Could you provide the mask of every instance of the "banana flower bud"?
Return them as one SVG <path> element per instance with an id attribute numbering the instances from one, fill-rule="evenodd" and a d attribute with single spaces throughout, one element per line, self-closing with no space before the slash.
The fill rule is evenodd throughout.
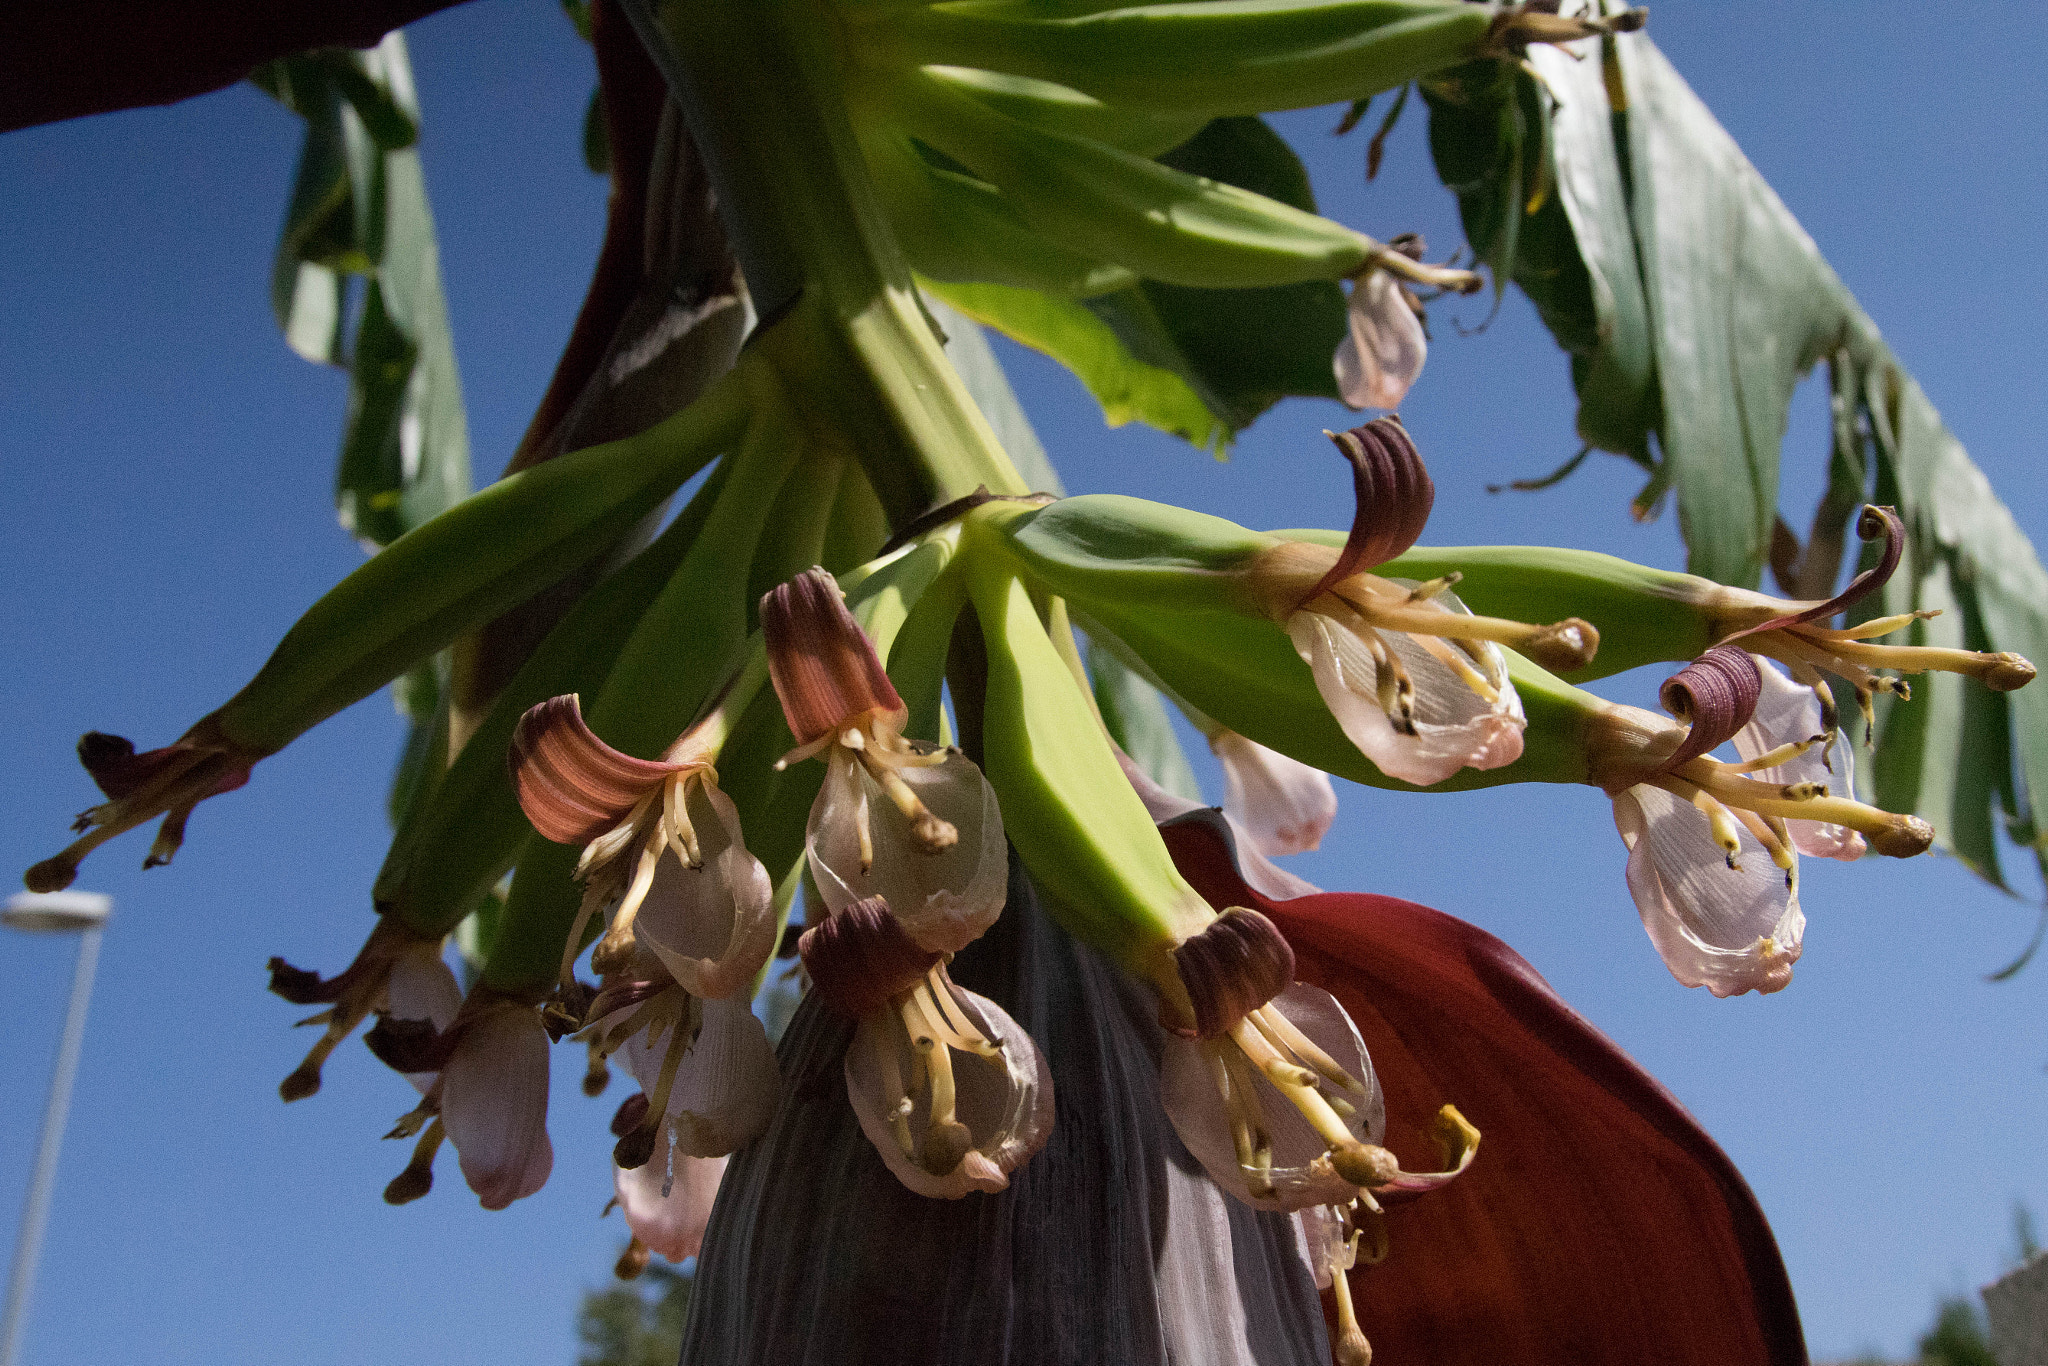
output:
<path id="1" fill-rule="evenodd" d="M 806 853 L 819 891 L 834 914 L 869 897 L 881 897 L 919 946 L 948 954 L 975 940 L 996 918 L 1004 904 L 1007 856 L 998 801 L 979 768 L 957 751 L 903 738 L 908 712 L 870 642 L 845 606 L 833 576 L 816 567 L 765 594 L 760 606 L 771 676 L 798 747 L 776 766 L 823 754 L 829 767 L 807 825 Z"/>
<path id="2" fill-rule="evenodd" d="M 699 1252 L 727 1161 L 726 1157 L 699 1158 L 677 1155 L 668 1141 L 665 1123 L 656 1133 L 656 1149 L 671 1154 L 668 1163 L 649 1162 L 633 1169 L 614 1166 L 614 1199 L 627 1221 L 638 1256 L 629 1248 L 628 1257 L 642 1258 L 651 1251 L 676 1264 Z M 644 1093 L 637 1093 L 622 1106 L 611 1127 L 621 1138 L 641 1127 L 648 1106 Z"/>
<path id="3" fill-rule="evenodd" d="M 1347 331 L 1334 356 L 1333 366 L 1340 395 L 1347 407 L 1396 409 L 1423 369 L 1427 351 L 1427 337 L 1408 292 L 1390 272 L 1376 266 L 1354 279 L 1347 308 Z"/>
<path id="4" fill-rule="evenodd" d="M 941 954 L 919 946 L 880 897 L 851 903 L 803 934 L 798 947 L 820 999 L 857 1025 L 843 1065 L 848 1095 L 860 1127 L 892 1173 L 910 1190 L 929 1197 L 955 1199 L 972 1191 L 995 1192 L 1007 1188 L 1011 1174 L 1046 1144 L 1054 1114 L 1051 1075 L 1028 1034 L 992 1002 L 951 983 Z"/>

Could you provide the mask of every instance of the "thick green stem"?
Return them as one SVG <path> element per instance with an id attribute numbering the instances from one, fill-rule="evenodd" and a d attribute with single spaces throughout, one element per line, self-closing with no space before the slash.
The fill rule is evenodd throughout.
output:
<path id="1" fill-rule="evenodd" d="M 982 485 L 1006 494 L 1029 491 L 942 352 L 874 188 L 848 118 L 834 52 L 836 20 L 828 10 L 797 0 L 668 0 L 650 17 L 645 0 L 624 0 L 668 74 L 714 184 L 722 217 L 765 324 L 754 344 L 781 373 L 810 436 L 822 445 L 844 446 L 860 461 L 894 525 Z"/>

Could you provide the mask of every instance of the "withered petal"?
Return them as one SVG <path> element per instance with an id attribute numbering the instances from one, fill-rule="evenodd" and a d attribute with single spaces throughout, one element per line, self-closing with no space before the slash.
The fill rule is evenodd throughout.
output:
<path id="1" fill-rule="evenodd" d="M 882 897 L 870 897 L 855 902 L 803 932 L 798 944 L 804 966 L 820 998 L 846 1018 L 856 1020 L 887 1008 L 891 998 L 914 987 L 944 955 L 921 948 L 902 927 Z"/>
<path id="2" fill-rule="evenodd" d="M 1422 458 L 1398 417 L 1389 414 L 1331 438 L 1352 467 L 1356 502 L 1352 527 L 1340 556 L 1313 591 L 1303 599 L 1304 604 L 1341 581 L 1397 557 L 1413 546 L 1423 531 L 1434 503 L 1434 487 Z"/>
<path id="3" fill-rule="evenodd" d="M 808 745 L 874 711 L 901 717 L 908 713 L 868 638 L 848 610 L 835 578 L 816 566 L 769 591 L 761 600 L 760 613 L 772 682 L 799 747 Z"/>
<path id="4" fill-rule="evenodd" d="M 537 831 L 554 843 L 582 845 L 613 828 L 643 797 L 667 777 L 693 765 L 639 759 L 612 748 L 595 735 L 581 717 L 579 696 L 569 693 L 535 705 L 518 722 L 507 758 L 520 804 Z"/>

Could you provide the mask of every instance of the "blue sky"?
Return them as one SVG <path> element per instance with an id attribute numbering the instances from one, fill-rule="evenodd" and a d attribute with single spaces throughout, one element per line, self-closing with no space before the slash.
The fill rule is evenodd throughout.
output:
<path id="1" fill-rule="evenodd" d="M 250 787 L 202 809 L 175 867 L 141 875 L 139 835 L 96 854 L 79 884 L 115 897 L 27 1356 L 37 1362 L 355 1362 L 375 1352 L 443 1362 L 569 1362 L 578 1294 L 605 1281 L 623 1229 L 595 1217 L 609 1194 L 607 1103 L 580 1098 L 580 1061 L 563 1051 L 553 1107 L 556 1173 L 544 1192 L 499 1215 L 480 1212 L 447 1160 L 431 1198 L 395 1211 L 377 1197 L 406 1154 L 377 1138 L 412 1101 L 406 1085 L 349 1043 L 317 1098 L 284 1108 L 273 1090 L 311 1040 L 262 984 L 268 955 L 335 971 L 368 929 L 367 888 L 387 840 L 381 801 L 399 727 L 381 696 L 344 713 L 262 767 Z M 10 490 L 0 603 L 7 661 L 0 864 L 21 868 L 62 844 L 69 815 L 96 799 L 70 748 L 86 728 L 163 744 L 236 689 L 305 605 L 360 560 L 333 520 L 330 491 L 345 385 L 286 350 L 268 313 L 267 271 L 299 140 L 298 121 L 249 89 L 0 137 L 0 465 Z M 1676 1092 L 1739 1162 L 1778 1230 L 1817 1358 L 1876 1348 L 1906 1356 L 1937 1292 L 1977 1285 L 1999 1271 L 2016 1198 L 2048 1214 L 2046 964 L 2000 986 L 1982 980 L 2026 941 L 2041 891 L 2023 870 L 2024 901 L 1991 892 L 1950 861 L 1805 866 L 1808 943 L 1793 987 L 1776 997 L 1717 1001 L 1671 981 L 1636 924 L 1606 803 L 1591 790 L 1400 796 L 1343 786 L 1340 824 L 1303 876 L 1427 901 L 1497 931 Z M 2046 39 L 2029 6 L 1808 6 L 1664 4 L 1650 30 L 1801 219 L 2039 544 L 2048 540 L 2039 435 L 2048 419 L 2042 253 Z M 577 136 L 592 77 L 589 55 L 549 0 L 479 0 L 409 31 L 424 117 L 425 158 L 479 471 L 495 472 L 523 430 L 579 302 L 601 231 L 604 184 L 581 168 Z M 1465 338 L 1483 303 L 1439 313 L 1429 372 L 1404 409 L 1438 480 L 1432 542 L 1557 542 L 1675 567 L 1683 561 L 1673 522 L 1631 523 L 1632 467 L 1601 456 L 1549 494 L 1490 497 L 1483 485 L 1547 470 L 1575 449 L 1565 362 L 1526 308 L 1513 298 L 1490 330 Z M 1152 432 L 1106 430 L 1080 387 L 1044 359 L 1006 348 L 1017 384 L 1070 488 L 1162 497 L 1260 526 L 1330 523 L 1348 501 L 1319 432 L 1342 411 L 1308 402 L 1276 409 L 1222 465 Z M 1430 175 L 1419 116 L 1399 130 L 1377 183 L 1362 182 L 1362 143 L 1329 138 L 1329 110 L 1278 120 L 1311 164 L 1326 213 L 1381 236 L 1420 228 L 1440 253 L 1459 242 L 1454 206 Z M 24 1185 L 70 966 L 68 943 L 7 936 L 0 1079 L 16 1117 L 0 1134 L 0 1233 Z M 1784 499 L 1800 520 L 1821 485 L 1825 404 L 1810 385 L 1796 404 Z M 1642 703 L 1655 679 L 1622 678 L 1604 691 Z"/>

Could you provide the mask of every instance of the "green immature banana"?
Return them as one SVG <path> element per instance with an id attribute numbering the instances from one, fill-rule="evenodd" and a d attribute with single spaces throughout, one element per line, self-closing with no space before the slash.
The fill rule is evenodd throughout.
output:
<path id="1" fill-rule="evenodd" d="M 1155 157 L 1187 141 L 1207 125 L 1209 114 L 1167 112 L 1112 106 L 1083 93 L 1050 82 L 1000 72 L 953 67 L 936 67 L 925 70 L 928 77 L 980 102 L 1013 119 L 1043 131 L 1084 138 L 1144 157 Z"/>
<path id="2" fill-rule="evenodd" d="M 532 705 L 564 693 L 597 694 L 634 627 L 679 568 L 711 513 L 731 467 L 720 465 L 674 522 L 645 550 L 590 591 L 553 630 L 501 692 L 484 721 L 426 800 L 415 803 L 396 835 L 372 892 L 380 913 L 393 914 L 422 934 L 446 933 L 513 864 L 531 829 L 512 788 L 505 758 L 516 722 Z"/>
<path id="3" fill-rule="evenodd" d="M 603 550 L 740 434 L 749 413 L 745 377 L 737 370 L 682 412 L 637 436 L 565 456 L 495 483 L 389 545 L 328 592 L 290 630 L 255 678 L 212 717 L 227 740 L 258 753 L 274 752 L 320 721 L 374 691 L 466 630 L 531 595 Z"/>
<path id="4" fill-rule="evenodd" d="M 1066 598 L 1091 634 L 1119 648 L 1133 665 L 1224 726 L 1318 768 L 1371 785 L 1408 790 L 1410 785 L 1383 775 L 1344 735 L 1283 625 L 1254 596 L 1246 572 L 1283 540 L 1217 519 L 1131 498 L 1094 494 L 1011 515 L 1002 526 L 1003 542 L 1030 578 Z M 1585 767 L 1580 734 L 1587 716 L 1605 706 L 1509 651 L 1507 663 L 1527 718 L 1522 759 L 1504 768 L 1461 770 L 1431 790 L 1451 790 L 1519 781 L 1580 781 Z"/>
<path id="5" fill-rule="evenodd" d="M 1155 983 L 1172 999 L 1180 988 L 1171 961 L 1171 948 L 1203 929 L 1213 919 L 1211 908 L 1180 878 L 1146 810 L 1124 776 L 1089 703 L 1039 618 L 1028 590 L 1001 553 L 975 555 L 964 567 L 985 646 L 987 673 L 983 718 L 984 767 L 1001 803 L 1005 831 L 1029 869 L 1051 893 L 1067 929 Z"/>
<path id="6" fill-rule="evenodd" d="M 995 282 L 1063 297 L 1084 297 L 1121 289 L 1135 282 L 1132 272 L 1064 249 L 1030 228 L 998 188 L 972 177 L 929 164 L 893 129 L 863 128 L 861 144 L 885 208 L 913 268 L 936 280 Z"/>
<path id="7" fill-rule="evenodd" d="M 1087 257 L 1115 262 L 1147 278 L 1188 286 L 1226 288 L 1278 285 L 1339 278 L 1355 272 L 1381 248 L 1370 238 L 1327 220 L 1242 189 L 1194 176 L 1090 140 L 1032 128 L 917 73 L 905 73 L 885 93 L 889 106 L 909 131 L 999 189 L 1029 227 L 1057 245 Z"/>
<path id="8" fill-rule="evenodd" d="M 869 62 L 911 66 L 939 64 L 1018 74 L 1074 88 L 1117 108 L 1223 116 L 1297 108 L 1362 98 L 1485 54 L 1498 9 L 1454 0 L 1232 0 L 1144 5 L 1046 5 L 1030 0 L 993 0 L 989 3 L 906 6 L 877 12 L 871 22 L 855 30 L 855 47 Z"/>

